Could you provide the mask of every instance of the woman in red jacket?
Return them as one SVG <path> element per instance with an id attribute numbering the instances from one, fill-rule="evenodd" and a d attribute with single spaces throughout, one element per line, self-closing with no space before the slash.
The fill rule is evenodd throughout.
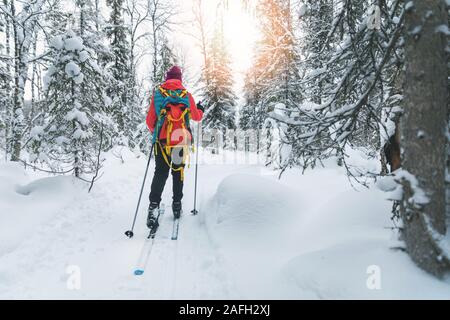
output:
<path id="1" fill-rule="evenodd" d="M 158 87 L 153 94 L 146 120 L 147 125 L 153 136 L 155 160 L 155 170 L 151 186 L 150 198 L 150 203 L 148 211 L 147 226 L 151 229 L 157 222 L 154 212 L 159 206 L 161 197 L 170 169 L 173 177 L 173 200 L 172 207 L 175 218 L 180 216 L 182 207 L 181 202 L 183 195 L 184 161 L 184 154 L 188 149 L 184 147 L 189 145 L 192 140 L 192 135 L 188 124 L 186 124 L 186 119 L 191 119 L 199 122 L 202 118 L 204 110 L 200 103 L 197 105 L 192 96 L 184 87 L 182 83 L 182 73 L 180 67 L 174 66 L 166 73 L 166 81 Z"/>

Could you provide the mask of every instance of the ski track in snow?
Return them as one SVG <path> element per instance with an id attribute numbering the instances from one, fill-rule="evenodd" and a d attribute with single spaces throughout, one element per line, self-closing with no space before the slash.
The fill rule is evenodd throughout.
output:
<path id="1" fill-rule="evenodd" d="M 381 298 L 450 298 L 450 283 L 436 280 L 415 267 L 406 254 L 388 249 L 398 244 L 388 230 L 390 205 L 377 190 L 359 193 L 351 188 L 339 168 L 319 169 L 303 176 L 296 172 L 278 180 L 265 169 L 255 165 L 202 165 L 199 172 L 198 216 L 191 216 L 194 178 L 194 168 L 187 169 L 182 217 L 177 241 L 171 240 L 173 216 L 170 208 L 172 184 L 170 175 L 162 198 L 166 207 L 145 272 L 142 276 L 135 276 L 133 272 L 148 231 L 145 225 L 148 196 L 153 170 L 152 162 L 143 196 L 133 238 L 129 240 L 124 234 L 131 224 L 146 160 L 123 150 L 124 163 L 109 153 L 103 175 L 88 195 L 86 186 L 70 177 L 62 177 L 54 187 L 45 176 L 26 171 L 28 176 L 20 175 L 23 170 L 0 163 L 0 177 L 5 177 L 0 200 L 0 210 L 10 209 L 14 216 L 8 226 L 24 233 L 23 238 L 11 237 L 7 247 L 0 247 L 0 299 L 224 299 Z M 386 281 L 382 283 L 387 289 L 374 292 L 366 289 L 366 267 L 372 263 L 381 265 Z M 80 269 L 81 290 L 69 290 L 68 285 L 74 277 L 67 272 L 70 265 Z M 52 198 L 52 207 L 38 201 L 45 195 Z M 0 213 L 0 218 L 7 222 L 10 214 Z M 20 221 L 21 210 L 28 215 Z"/>
<path id="2" fill-rule="evenodd" d="M 135 229 L 135 236 L 130 240 L 122 233 L 129 227 L 138 197 L 139 186 L 145 166 L 145 159 L 134 160 L 135 170 L 118 170 L 113 174 L 106 174 L 94 187 L 91 194 L 87 194 L 86 188 L 79 188 L 79 193 L 50 219 L 44 223 L 35 227 L 21 242 L 19 246 L 11 252 L 0 255 L 0 298 L 64 298 L 76 299 L 95 298 L 145 299 L 206 298 L 226 298 L 228 290 L 224 285 L 224 270 L 216 261 L 206 233 L 196 231 L 202 228 L 198 223 L 199 217 L 191 216 L 192 188 L 191 183 L 187 182 L 185 189 L 184 211 L 180 226 L 178 241 L 171 240 L 173 215 L 170 208 L 172 183 L 170 175 L 165 190 L 163 202 L 166 206 L 165 214 L 160 218 L 160 224 L 153 250 L 143 276 L 136 276 L 132 274 L 147 231 L 145 224 L 148 193 L 153 169 L 150 169 Z M 70 274 L 65 272 L 68 266 L 79 266 L 81 273 L 81 290 L 68 290 L 67 284 Z M 193 168 L 186 175 L 187 181 L 192 180 Z"/>

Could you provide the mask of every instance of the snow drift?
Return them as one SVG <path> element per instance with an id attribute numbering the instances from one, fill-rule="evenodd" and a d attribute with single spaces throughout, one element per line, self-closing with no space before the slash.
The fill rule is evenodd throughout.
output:
<path id="1" fill-rule="evenodd" d="M 268 177 L 246 174 L 235 174 L 227 177 L 220 183 L 215 194 L 203 210 L 208 234 L 220 256 L 235 279 L 232 283 L 236 286 L 235 291 L 244 298 L 253 298 L 276 297 L 277 293 L 268 291 L 268 287 L 273 287 L 271 282 L 276 280 L 272 271 L 280 269 L 286 250 L 295 245 L 293 240 L 296 232 L 295 227 L 299 222 L 301 217 L 302 196 L 292 189 Z"/>
<path id="2" fill-rule="evenodd" d="M 217 246 L 238 247 L 249 245 L 253 249 L 264 247 L 270 243 L 275 244 L 285 243 L 292 235 L 292 222 L 297 219 L 298 207 L 302 203 L 300 195 L 295 196 L 295 191 L 288 187 L 269 179 L 260 176 L 247 174 L 235 174 L 225 178 L 219 185 L 216 193 L 207 206 L 205 212 L 208 229 L 212 239 Z"/>
<path id="3" fill-rule="evenodd" d="M 0 165 L 0 233 L 2 237 L 0 244 L 0 255 L 13 249 L 29 234 L 33 232 L 33 227 L 37 226 L 47 221 L 68 203 L 77 193 L 77 184 L 72 177 L 68 176 L 52 177 L 40 178 L 28 183 L 28 177 L 25 173 L 21 165 L 9 163 Z"/>
<path id="4" fill-rule="evenodd" d="M 309 214 L 307 219 L 299 227 L 298 238 L 299 252 L 283 266 L 282 272 L 286 280 L 294 285 L 296 291 L 295 295 L 315 299 L 440 299 L 450 298 L 450 287 L 444 282 L 439 281 L 417 268 L 402 250 L 403 244 L 397 240 L 397 233 L 393 231 L 389 213 L 391 202 L 385 200 L 386 194 L 374 188 L 358 192 L 349 190 L 338 194 L 324 202 Z M 370 285 L 374 271 L 380 282 L 376 285 Z M 423 290 L 424 286 L 430 289 Z"/>
<path id="5" fill-rule="evenodd" d="M 402 243 L 398 241 L 390 217 L 391 202 L 386 200 L 386 194 L 376 188 L 353 190 L 338 169 L 317 169 L 302 176 L 294 175 L 289 171 L 281 181 L 270 178 L 253 175 L 237 174 L 227 177 L 219 184 L 217 191 L 206 207 L 204 216 L 209 236 L 213 241 L 222 261 L 234 276 L 235 289 L 243 298 L 322 299 L 359 299 L 450 298 L 450 286 L 445 282 L 436 279 L 417 268 L 405 253 L 401 251 Z M 373 271 L 379 272 L 379 287 L 370 285 L 371 277 Z"/>

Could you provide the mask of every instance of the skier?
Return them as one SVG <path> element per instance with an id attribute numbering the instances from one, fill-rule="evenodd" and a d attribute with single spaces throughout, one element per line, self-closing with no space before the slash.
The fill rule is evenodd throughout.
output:
<path id="1" fill-rule="evenodd" d="M 172 208 L 175 219 L 180 218 L 182 207 L 181 202 L 183 195 L 184 166 L 189 153 L 189 147 L 192 142 L 192 134 L 189 125 L 189 120 L 200 121 L 202 118 L 204 110 L 200 103 L 196 104 L 192 96 L 184 87 L 182 83 L 182 70 L 177 66 L 173 66 L 167 71 L 165 82 L 154 89 L 149 110 L 147 115 L 146 122 L 149 129 L 152 134 L 153 140 L 155 159 L 155 170 L 151 186 L 151 191 L 149 196 L 150 204 L 148 210 L 147 226 L 151 229 L 157 224 L 156 211 L 159 207 L 163 190 L 170 171 L 171 170 L 173 181 L 173 199 Z"/>

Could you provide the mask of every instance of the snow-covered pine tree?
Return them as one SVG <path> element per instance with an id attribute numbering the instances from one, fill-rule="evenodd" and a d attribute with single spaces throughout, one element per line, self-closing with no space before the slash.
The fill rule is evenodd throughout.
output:
<path id="1" fill-rule="evenodd" d="M 90 49 L 84 46 L 82 38 L 76 35 L 73 31 L 69 30 L 64 34 L 53 38 L 50 44 L 53 61 L 45 76 L 46 93 L 48 106 L 48 110 L 43 125 L 34 127 L 31 133 L 35 159 L 46 163 L 53 168 L 66 170 L 68 166 L 77 178 L 92 172 L 96 169 L 96 151 L 98 147 L 100 131 L 103 125 L 107 129 L 110 124 L 105 114 L 104 96 L 101 86 L 102 73 L 94 59 Z"/>
<path id="2" fill-rule="evenodd" d="M 227 141 L 227 130 L 236 130 L 236 114 L 237 96 L 235 95 L 233 87 L 234 83 L 229 54 L 226 47 L 221 21 L 216 27 L 210 44 L 207 67 L 203 70 L 205 71 L 204 79 L 208 79 L 208 83 L 201 89 L 201 94 L 206 110 L 203 121 L 203 129 L 205 133 L 212 132 L 216 130 L 221 133 L 221 137 L 224 149 L 230 145 L 234 145 L 234 141 Z"/>
<path id="3" fill-rule="evenodd" d="M 106 34 L 110 42 L 111 54 L 108 58 L 109 62 L 108 67 L 111 77 L 108 84 L 107 93 L 111 100 L 111 104 L 110 111 L 118 127 L 119 133 L 123 134 L 127 137 L 131 137 L 130 112 L 130 108 L 129 104 L 133 103 L 129 88 L 130 80 L 132 76 L 130 68 L 130 54 L 129 31 L 127 26 L 125 25 L 123 16 L 124 12 L 124 0 L 108 0 L 106 3 L 111 9 L 110 17 L 107 23 L 106 30 Z"/>
<path id="4" fill-rule="evenodd" d="M 305 78 L 299 88 L 303 99 L 303 105 L 309 109 L 316 105 L 320 105 L 324 96 L 323 92 L 333 87 L 333 74 L 326 71 L 326 62 L 330 56 L 330 48 L 332 45 L 328 38 L 331 31 L 331 25 L 333 21 L 333 0 L 306 0 L 297 7 L 298 22 L 296 29 L 292 28 L 292 32 L 298 36 L 298 43 L 297 47 L 302 57 L 295 65 L 299 68 L 300 72 Z M 284 167 L 295 165 L 303 166 L 304 167 L 308 166 L 308 157 L 303 157 L 298 154 L 296 150 L 302 150 L 303 146 L 303 142 L 295 137 L 302 136 L 305 132 L 304 128 L 300 126 L 284 126 L 286 133 L 286 142 L 290 147 L 290 152 L 285 155 L 289 155 L 283 162 Z M 323 146 L 327 144 L 327 139 L 326 135 L 322 135 L 321 139 L 318 139 L 315 146 L 316 151 L 309 152 L 309 156 L 316 160 L 324 157 L 320 151 Z M 287 116 L 291 119 L 299 119 L 301 112 L 299 108 L 300 102 L 287 113 L 278 112 L 281 117 Z M 327 73 L 325 77 L 319 76 L 325 72 Z"/>
<path id="5" fill-rule="evenodd" d="M 304 95 L 313 102 L 320 105 L 322 102 L 324 86 L 329 86 L 332 81 L 332 77 L 328 72 L 326 77 L 318 77 L 321 73 L 326 72 L 326 62 L 329 57 L 329 53 L 331 44 L 328 38 L 333 20 L 333 0 L 306 0 L 299 12 L 300 20 L 299 26 L 303 32 L 300 34 L 301 51 L 304 57 L 302 65 L 302 70 L 310 79 L 307 86 L 304 89 Z"/>
<path id="6" fill-rule="evenodd" d="M 107 44 L 108 43 L 105 28 L 101 27 L 100 24 L 104 19 L 97 10 L 98 3 L 94 0 L 75 0 L 75 4 L 78 10 L 77 15 L 74 22 L 76 26 L 75 28 L 71 28 L 83 41 L 84 46 L 89 49 L 91 56 L 92 63 L 97 63 L 97 68 L 102 69 L 102 81 L 105 82 L 111 76 L 105 68 L 104 63 L 108 58 L 113 56 L 111 49 Z M 106 90 L 107 86 L 104 82 L 102 86 Z"/>
<path id="7" fill-rule="evenodd" d="M 83 40 L 83 45 L 90 55 L 90 65 L 98 71 L 91 76 L 95 76 L 96 88 L 101 91 L 102 98 L 101 100 L 103 104 L 102 109 L 109 115 L 111 115 L 111 98 L 107 95 L 108 84 L 112 78 L 112 76 L 109 71 L 104 65 L 104 61 L 108 59 L 112 54 L 110 49 L 107 45 L 107 40 L 104 28 L 99 25 L 104 20 L 100 12 L 97 11 L 98 7 L 98 2 L 94 0 L 74 0 L 77 10 L 74 23 L 75 27 L 71 29 Z M 115 141 L 121 137 L 119 132 L 117 123 L 109 122 L 109 125 L 104 128 L 104 134 L 112 138 L 103 143 L 104 148 L 109 148 L 118 141 Z M 82 83 L 82 90 L 85 90 L 86 83 Z"/>
<path id="8" fill-rule="evenodd" d="M 167 37 L 162 33 L 160 42 L 160 47 L 156 67 L 157 67 L 155 75 L 156 76 L 154 80 L 156 84 L 161 83 L 165 81 L 165 74 L 171 67 L 175 65 L 179 65 L 178 59 L 171 46 Z"/>
<path id="9" fill-rule="evenodd" d="M 45 91 L 42 79 L 46 68 L 51 62 L 49 43 L 52 38 L 65 32 L 65 31 L 70 20 L 71 14 L 65 10 L 64 5 L 61 0 L 55 0 L 51 2 L 51 9 L 44 13 L 40 22 L 39 21 L 40 28 L 38 28 L 36 38 L 34 39 L 32 48 L 34 56 L 31 63 L 31 82 L 32 110 L 28 111 L 27 129 L 24 133 L 25 137 L 24 142 L 24 146 L 29 152 L 33 153 L 33 148 L 30 143 L 29 135 L 31 130 L 36 126 L 42 126 L 45 114 L 48 112 L 48 106 L 45 97 Z"/>
<path id="10" fill-rule="evenodd" d="M 90 47 L 94 50 L 96 54 L 108 52 L 104 39 L 105 35 L 102 30 L 97 28 L 99 17 L 98 13 L 96 12 L 95 3 L 91 0 L 75 0 L 75 4 L 78 10 L 78 16 L 77 18 L 78 28 L 74 28 L 82 39 L 86 47 Z"/>
<path id="11" fill-rule="evenodd" d="M 291 0 L 261 0 L 256 7 L 262 31 L 262 37 L 257 44 L 255 62 L 247 78 L 248 82 L 245 88 L 246 102 L 241 113 L 241 127 L 249 127 L 245 119 L 252 115 L 250 127 L 259 130 L 270 131 L 263 133 L 263 137 L 274 137 L 273 130 L 277 130 L 273 123 L 266 123 L 268 112 L 278 106 L 279 108 L 275 113 L 280 116 L 292 116 L 293 111 L 297 109 L 302 97 L 302 91 L 299 84 L 300 76 L 298 65 L 299 59 L 297 44 L 292 23 L 292 13 Z M 270 139 L 264 139 L 268 146 L 261 146 L 266 150 L 273 150 Z M 272 163 L 271 159 L 267 159 L 266 163 Z M 291 139 L 295 139 L 295 135 L 290 135 Z"/>
<path id="12" fill-rule="evenodd" d="M 267 116 L 261 103 L 262 100 L 261 96 L 263 92 L 263 86 L 258 81 L 258 71 L 254 68 L 246 73 L 244 81 L 244 105 L 240 108 L 239 117 L 239 129 L 246 131 L 246 137 L 248 134 L 249 143 L 254 143 L 255 145 L 252 149 L 258 153 L 260 152 L 261 132 Z M 256 141 L 249 141 L 251 137 Z"/>
<path id="13" fill-rule="evenodd" d="M 12 161 L 19 161 L 22 148 L 22 140 L 25 127 L 25 119 L 23 110 L 24 106 L 24 96 L 26 83 L 28 79 L 29 61 L 29 56 L 35 35 L 35 31 L 38 26 L 38 19 L 50 10 L 49 3 L 43 0 L 28 1 L 23 1 L 9 0 L 1 10 L 6 12 L 10 18 L 12 37 L 11 56 L 13 63 L 12 105 L 11 116 L 11 126 L 9 136 L 11 148 L 10 152 Z"/>
<path id="14" fill-rule="evenodd" d="M 313 98 L 308 94 L 299 111 L 298 118 L 283 119 L 277 116 L 278 120 L 299 131 L 292 146 L 295 157 L 291 160 L 302 159 L 304 167 L 313 166 L 317 160 L 336 155 L 345 161 L 345 147 L 364 140 L 357 137 L 364 132 L 365 127 L 374 132 L 374 138 L 370 141 L 378 141 L 376 135 L 379 129 L 381 110 L 386 106 L 388 98 L 392 96 L 393 83 L 398 69 L 402 67 L 401 52 L 401 27 L 403 23 L 402 1 L 378 1 L 374 11 L 367 10 L 364 0 L 351 1 L 345 0 L 333 9 L 334 19 L 324 44 L 332 46 L 328 54 L 327 48 L 323 48 L 326 69 L 308 75 L 304 82 L 322 83 L 327 84 L 331 76 L 333 85 L 323 86 L 321 90 L 321 104 L 311 106 Z"/>

